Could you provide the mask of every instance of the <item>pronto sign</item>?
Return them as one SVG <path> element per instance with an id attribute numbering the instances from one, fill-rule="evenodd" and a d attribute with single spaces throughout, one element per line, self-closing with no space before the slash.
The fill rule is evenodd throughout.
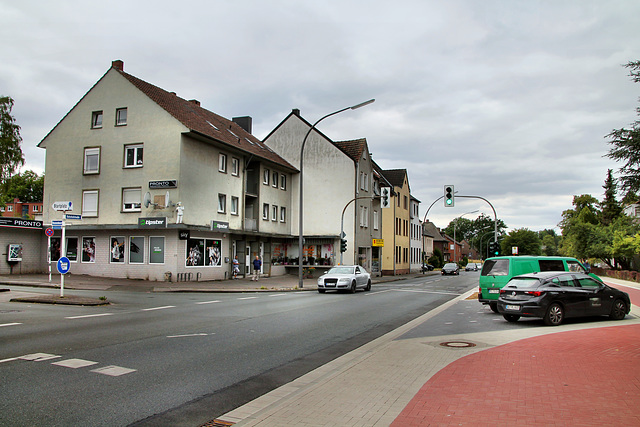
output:
<path id="1" fill-rule="evenodd" d="M 53 209 L 57 211 L 72 211 L 73 209 L 73 202 L 71 201 L 60 201 L 58 202 L 54 202 L 52 206 Z"/>

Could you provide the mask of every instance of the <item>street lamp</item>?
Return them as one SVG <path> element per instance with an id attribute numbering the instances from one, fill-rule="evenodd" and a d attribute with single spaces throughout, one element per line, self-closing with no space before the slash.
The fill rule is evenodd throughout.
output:
<path id="1" fill-rule="evenodd" d="M 310 134 L 321 121 L 331 116 L 338 114 L 347 110 L 354 110 L 372 103 L 376 100 L 371 98 L 370 100 L 348 107 L 333 112 L 322 117 L 313 124 L 306 134 L 302 142 L 300 151 L 299 184 L 299 240 L 298 244 L 299 248 L 298 268 L 299 288 L 303 288 L 303 269 L 302 265 L 303 245 L 303 157 L 304 149 L 307 139 Z"/>
<path id="2" fill-rule="evenodd" d="M 454 242 L 454 257 L 453 262 L 457 262 L 456 258 L 457 253 L 456 236 L 456 232 L 457 220 L 461 218 L 465 215 L 474 213 L 479 212 L 479 210 L 475 210 L 475 211 L 468 212 L 461 215 L 453 220 L 454 224 L 454 234 L 453 238 Z"/>

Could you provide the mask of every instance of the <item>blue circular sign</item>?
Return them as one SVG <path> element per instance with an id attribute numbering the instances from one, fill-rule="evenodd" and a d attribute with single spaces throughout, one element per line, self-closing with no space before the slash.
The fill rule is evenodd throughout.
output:
<path id="1" fill-rule="evenodd" d="M 58 259 L 57 264 L 57 269 L 60 274 L 65 274 L 69 272 L 70 268 L 70 260 L 66 257 L 62 257 Z"/>

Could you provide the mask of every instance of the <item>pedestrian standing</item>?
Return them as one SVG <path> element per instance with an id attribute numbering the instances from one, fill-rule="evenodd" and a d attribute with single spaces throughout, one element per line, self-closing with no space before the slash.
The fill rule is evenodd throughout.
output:
<path id="1" fill-rule="evenodd" d="M 237 276 L 239 272 L 239 262 L 237 256 L 235 256 L 233 260 L 233 279 L 237 279 Z"/>
<path id="2" fill-rule="evenodd" d="M 260 271 L 262 264 L 262 262 L 259 257 L 257 254 L 253 262 L 253 275 L 251 280 L 254 281 L 258 281 L 260 275 Z"/>

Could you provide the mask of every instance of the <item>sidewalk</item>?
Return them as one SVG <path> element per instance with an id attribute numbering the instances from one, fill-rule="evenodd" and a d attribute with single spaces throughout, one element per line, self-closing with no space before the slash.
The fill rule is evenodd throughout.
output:
<path id="1" fill-rule="evenodd" d="M 622 321 L 596 321 L 571 323 L 557 327 L 525 327 L 516 329 L 449 336 L 406 338 L 405 334 L 449 311 L 473 303 L 473 290 L 395 330 L 205 425 L 262 426 L 391 426 L 505 425 L 530 426 L 547 425 L 568 426 L 640 425 L 640 344 L 640 286 L 626 282 L 624 290 L 629 292 L 633 301 L 632 313 Z M 478 306 L 477 310 L 489 309 Z"/>

